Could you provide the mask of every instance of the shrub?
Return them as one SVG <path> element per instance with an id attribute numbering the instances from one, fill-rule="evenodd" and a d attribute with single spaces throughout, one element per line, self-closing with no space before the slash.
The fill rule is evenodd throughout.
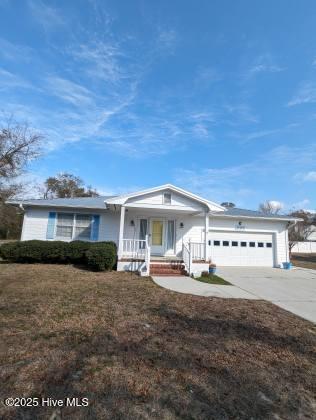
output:
<path id="1" fill-rule="evenodd" d="M 110 270 L 114 267 L 116 260 L 116 247 L 115 243 L 111 242 L 99 242 L 101 243 L 92 244 L 89 250 L 85 252 L 86 257 L 87 265 L 92 269 L 96 271 L 101 271 Z"/>
<path id="2" fill-rule="evenodd" d="M 30 240 L 32 241 L 12 242 L 5 244 L 0 247 L 0 257 L 8 261 L 22 263 L 72 263 L 77 264 L 79 263 L 86 264 L 92 269 L 98 271 L 111 270 L 114 266 L 116 262 L 116 244 L 113 242 L 101 242 L 95 243 L 79 241 L 74 241 L 69 243 L 61 241 L 50 241 Z"/>
<path id="3" fill-rule="evenodd" d="M 12 261 L 17 261 L 18 253 L 18 247 L 20 243 L 21 242 L 8 242 L 10 243 L 6 243 L 0 246 L 0 257 L 5 260 Z"/>
<path id="4" fill-rule="evenodd" d="M 89 250 L 92 244 L 91 242 L 79 241 L 77 241 L 79 240 L 68 243 L 68 246 L 66 252 L 67 261 L 71 263 L 77 264 L 84 263 L 85 261 L 85 254 L 87 250 Z"/>

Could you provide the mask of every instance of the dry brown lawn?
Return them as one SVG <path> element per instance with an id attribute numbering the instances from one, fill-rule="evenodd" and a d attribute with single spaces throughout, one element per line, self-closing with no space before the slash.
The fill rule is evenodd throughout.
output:
<path id="1" fill-rule="evenodd" d="M 89 397 L 89 406 L 78 408 L 6 408 L 1 404 L 0 417 L 16 419 L 266 419 L 311 419 L 316 417 L 315 388 L 316 383 L 315 332 L 313 325 L 267 302 L 196 297 L 171 292 L 158 287 L 148 278 L 142 278 L 126 273 L 93 273 L 69 266 L 0 264 L 1 351 L 1 398 L 23 396 L 60 398 L 71 397 Z"/>
<path id="2" fill-rule="evenodd" d="M 305 268 L 314 269 L 316 270 L 316 254 L 308 254 L 303 253 L 301 254 L 297 253 L 293 253 L 291 257 L 291 262 L 296 266 Z"/>

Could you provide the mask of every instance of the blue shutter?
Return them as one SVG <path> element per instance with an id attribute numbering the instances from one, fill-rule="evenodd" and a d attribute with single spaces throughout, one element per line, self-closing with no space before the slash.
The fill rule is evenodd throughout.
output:
<path id="1" fill-rule="evenodd" d="M 92 218 L 91 236 L 91 240 L 94 241 L 98 241 L 99 235 L 100 215 L 93 215 Z"/>
<path id="2" fill-rule="evenodd" d="M 47 231 L 46 235 L 46 239 L 54 239 L 55 227 L 56 216 L 56 212 L 49 212 L 48 218 Z"/>

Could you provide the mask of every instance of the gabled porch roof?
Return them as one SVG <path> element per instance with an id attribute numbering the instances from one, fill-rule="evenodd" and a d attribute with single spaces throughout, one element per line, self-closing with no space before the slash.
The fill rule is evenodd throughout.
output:
<path id="1" fill-rule="evenodd" d="M 149 194 L 165 190 L 171 191 L 183 196 L 194 201 L 204 205 L 208 211 L 224 211 L 225 208 L 214 202 L 212 202 L 192 193 L 171 184 L 165 184 L 160 186 L 136 192 L 113 197 L 104 201 L 108 205 L 127 205 L 129 198 L 130 199 Z M 136 205 L 135 203 L 131 203 L 127 206 L 132 207 L 143 207 L 140 205 Z M 145 208 L 152 208 L 146 204 Z M 151 207 L 155 209 L 155 206 Z"/>

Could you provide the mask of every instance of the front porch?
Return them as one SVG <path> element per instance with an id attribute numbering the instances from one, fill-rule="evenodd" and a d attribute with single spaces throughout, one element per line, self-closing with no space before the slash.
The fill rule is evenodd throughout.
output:
<path id="1" fill-rule="evenodd" d="M 187 205 L 170 208 L 139 203 L 120 205 L 120 216 L 118 250 L 118 270 L 137 271 L 144 275 L 149 275 L 154 265 L 161 265 L 182 264 L 186 273 L 191 274 L 195 272 L 198 264 L 200 270 L 202 264 L 202 269 L 207 269 L 208 258 L 207 253 L 207 235 L 209 224 L 209 212 L 205 210 L 198 210 Z"/>

